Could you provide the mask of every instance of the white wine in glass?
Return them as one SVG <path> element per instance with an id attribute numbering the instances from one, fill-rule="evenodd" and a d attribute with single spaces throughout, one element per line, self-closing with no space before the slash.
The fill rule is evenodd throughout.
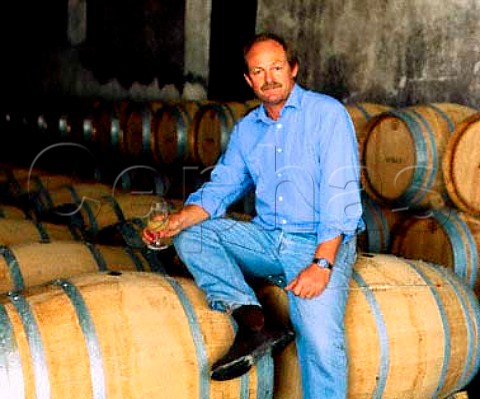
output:
<path id="1" fill-rule="evenodd" d="M 168 204 L 162 199 L 152 205 L 148 214 L 147 219 L 147 227 L 150 232 L 154 235 L 154 239 L 147 247 L 153 250 L 163 250 L 169 246 L 169 239 L 161 238 L 158 232 L 165 228 L 168 224 L 168 220 L 169 212 Z"/>

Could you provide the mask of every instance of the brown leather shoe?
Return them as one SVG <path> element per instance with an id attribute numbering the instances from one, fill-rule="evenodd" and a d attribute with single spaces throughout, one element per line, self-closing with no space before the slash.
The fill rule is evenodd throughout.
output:
<path id="1" fill-rule="evenodd" d="M 248 372 L 258 359 L 269 352 L 281 350 L 294 339 L 294 333 L 290 328 L 280 327 L 275 328 L 266 326 L 261 308 L 257 306 L 246 305 L 239 308 L 232 314 L 239 326 L 238 330 L 233 343 L 227 354 L 215 363 L 212 367 L 212 379 L 221 381 L 236 378 Z"/>
<path id="2" fill-rule="evenodd" d="M 239 328 L 254 331 L 259 331 L 264 328 L 265 324 L 265 319 L 262 308 L 257 305 L 243 305 L 236 309 L 232 312 L 232 316 L 235 320 Z"/>

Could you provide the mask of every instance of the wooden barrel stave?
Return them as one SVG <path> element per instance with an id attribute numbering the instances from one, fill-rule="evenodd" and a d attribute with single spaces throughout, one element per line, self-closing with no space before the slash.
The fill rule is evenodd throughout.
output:
<path id="1" fill-rule="evenodd" d="M 242 117 L 247 111 L 245 103 L 226 102 L 224 103 L 211 103 L 201 106 L 195 115 L 192 125 L 196 136 L 197 148 L 197 156 L 202 165 L 207 167 L 214 165 L 227 146 L 230 136 L 231 130 L 238 119 Z"/>
<path id="2" fill-rule="evenodd" d="M 161 398 L 194 398 L 215 397 L 229 399 L 245 398 L 267 399 L 272 395 L 273 364 L 268 355 L 244 377 L 224 382 L 211 381 L 209 374 L 210 365 L 227 350 L 233 339 L 234 331 L 230 318 L 224 314 L 209 309 L 204 298 L 190 280 L 173 279 L 159 275 L 129 272 L 118 275 L 100 273 L 83 275 L 2 299 L 0 308 L 4 313 L 2 330 L 11 333 L 7 335 L 8 341 L 16 344 L 16 361 L 9 364 L 9 372 L 16 373 L 18 386 L 13 388 L 5 379 L 1 385 L 8 389 L 21 391 L 22 398 L 44 397 L 59 398 L 82 398 L 106 397 L 111 398 L 144 397 Z"/>
<path id="3" fill-rule="evenodd" d="M 198 102 L 193 101 L 166 105 L 152 115 L 153 145 L 153 153 L 156 160 L 159 164 L 168 165 L 180 162 L 196 163 L 198 161 L 196 151 L 196 137 L 191 125 L 195 114 L 201 105 Z"/>
<path id="4" fill-rule="evenodd" d="M 365 231 L 357 236 L 357 246 L 359 250 L 363 252 L 380 253 L 387 253 L 390 251 L 391 239 L 391 233 L 406 215 L 400 210 L 393 209 L 390 207 L 379 204 L 365 195 L 362 199 L 363 211 L 363 217 L 366 227 Z"/>
<path id="5" fill-rule="evenodd" d="M 29 242 L 65 240 L 80 240 L 82 237 L 81 232 L 64 225 L 59 225 L 35 221 L 30 219 L 0 219 L 0 245 L 4 245 L 8 246 L 20 243 Z"/>
<path id="6" fill-rule="evenodd" d="M 95 220 L 95 215 L 100 207 L 102 197 L 111 195 L 113 190 L 111 186 L 103 183 L 83 181 L 79 183 L 65 185 L 48 190 L 43 190 L 36 196 L 34 205 L 37 216 L 40 220 L 51 221 L 68 224 L 72 218 L 78 218 L 86 223 Z"/>
<path id="7" fill-rule="evenodd" d="M 380 104 L 368 102 L 358 102 L 354 103 L 349 103 L 345 105 L 346 109 L 350 116 L 354 125 L 358 143 L 360 149 L 365 139 L 366 133 L 366 127 L 369 120 L 373 117 L 384 112 L 391 110 L 392 108 L 391 106 L 384 104 Z"/>
<path id="8" fill-rule="evenodd" d="M 32 242 L 0 247 L 0 293 L 15 291 L 34 286 L 44 284 L 52 280 L 60 278 L 67 278 L 79 274 L 102 270 L 119 271 L 150 271 L 156 268 L 150 257 L 146 257 L 146 251 L 134 250 L 129 248 L 101 245 L 95 245 L 90 243 L 66 240 L 47 243 L 38 243 Z"/>
<path id="9" fill-rule="evenodd" d="M 144 162 L 148 161 L 151 162 L 153 157 L 152 152 L 152 111 L 147 104 L 131 102 L 119 109 L 121 113 L 119 120 L 119 124 L 120 128 L 118 144 L 119 152 L 127 161 L 136 161 L 141 160 Z"/>
<path id="10" fill-rule="evenodd" d="M 480 264 L 480 219 L 452 208 L 431 210 L 428 217 L 409 217 L 398 226 L 393 235 L 391 252 L 396 255 L 412 259 L 420 259 L 448 267 L 458 275 L 468 286 L 472 287 L 478 296 L 480 296 L 479 268 Z"/>
<path id="11" fill-rule="evenodd" d="M 88 145 L 97 155 L 108 156 L 114 154 L 118 149 L 118 138 L 120 127 L 119 120 L 113 103 L 102 101 L 96 101 L 92 106 L 91 112 L 84 120 L 84 124 L 86 128 L 84 132 L 84 143 Z"/>
<path id="12" fill-rule="evenodd" d="M 27 212 L 23 209 L 17 206 L 9 205 L 0 205 L 0 218 L 11 219 L 25 219 L 29 217 L 30 217 L 27 210 Z"/>
<path id="13" fill-rule="evenodd" d="M 159 199 L 158 195 L 152 194 L 145 194 L 119 193 L 114 195 L 106 195 L 101 197 L 95 202 L 88 201 L 83 204 L 84 209 L 81 211 L 84 222 L 85 234 L 93 238 L 105 229 L 110 228 L 129 220 L 146 219 L 151 207 Z M 179 209 L 180 201 L 171 199 L 166 199 L 171 210 Z"/>
<path id="14" fill-rule="evenodd" d="M 357 260 L 351 282 L 345 321 L 349 367 L 349 398 L 359 399 L 377 397 L 388 399 L 405 398 L 421 399 L 433 397 L 444 398 L 465 387 L 478 371 L 480 356 L 479 346 L 480 311 L 479 304 L 471 289 L 447 269 L 423 262 L 382 254 L 375 255 L 363 254 Z M 300 376 L 295 346 L 291 345 L 275 359 L 276 371 L 275 399 L 301 399 Z M 288 321 L 288 301 L 285 292 L 279 288 L 271 285 L 259 289 L 258 296 L 270 315 L 284 322 Z"/>
<path id="15" fill-rule="evenodd" d="M 475 113 L 474 109 L 457 104 L 443 103 L 432 103 L 391 110 L 373 117 L 366 127 L 367 133 L 365 141 L 362 147 L 362 163 L 365 167 L 362 176 L 363 186 L 371 197 L 382 203 L 415 208 L 438 208 L 446 205 L 447 197 L 441 169 L 441 164 L 448 139 L 454 128 L 465 118 Z"/>
<path id="16" fill-rule="evenodd" d="M 457 207 L 463 211 L 480 216 L 480 123 L 480 113 L 476 113 L 462 121 L 456 128 L 447 145 L 442 165 L 446 189 L 450 199 Z"/>

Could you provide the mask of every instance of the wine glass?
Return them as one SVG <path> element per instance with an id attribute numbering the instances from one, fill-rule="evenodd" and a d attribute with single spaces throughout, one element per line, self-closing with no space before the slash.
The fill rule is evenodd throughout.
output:
<path id="1" fill-rule="evenodd" d="M 165 200 L 159 199 L 157 202 L 153 203 L 147 216 L 147 229 L 153 234 L 154 238 L 152 242 L 146 246 L 153 250 L 161 250 L 166 248 L 170 245 L 167 238 L 161 238 L 158 232 L 166 228 L 168 224 L 169 209 L 167 204 Z"/>

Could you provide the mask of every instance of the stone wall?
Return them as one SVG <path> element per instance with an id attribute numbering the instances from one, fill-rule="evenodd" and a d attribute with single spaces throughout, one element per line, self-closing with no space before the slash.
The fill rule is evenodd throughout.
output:
<path id="1" fill-rule="evenodd" d="M 202 100 L 208 91 L 212 0 L 147 0 L 135 3 L 135 15 L 128 7 L 119 8 L 114 0 L 104 0 L 90 3 L 85 0 L 57 0 L 48 3 L 28 2 L 10 3 L 1 17 L 6 33 L 2 39 L 6 70 L 2 93 L 4 101 L 34 99 L 46 94 L 147 100 L 185 97 Z M 306 86 L 332 95 L 345 102 L 368 101 L 399 106 L 424 102 L 449 101 L 480 108 L 480 0 L 280 0 L 258 0 L 256 31 L 273 30 L 294 42 L 299 52 L 301 63 L 299 82 Z M 92 35 L 90 12 L 101 4 L 103 8 L 98 14 L 104 17 L 95 33 L 101 41 L 105 30 L 113 41 L 100 43 Z M 30 6 L 31 13 L 23 12 L 26 5 Z M 114 68 L 124 80 L 116 78 Z M 111 49 L 112 43 L 119 48 Z"/>
<path id="2" fill-rule="evenodd" d="M 480 21 L 479 14 L 480 2 L 476 0 L 364 0 L 282 0 L 259 0 L 257 20 L 257 31 L 272 30 L 285 36 L 297 46 L 301 62 L 299 82 L 312 88 L 329 93 L 346 102 L 357 101 L 370 101 L 386 103 L 396 106 L 423 102 L 446 101 L 461 103 L 476 107 L 480 107 Z"/>

